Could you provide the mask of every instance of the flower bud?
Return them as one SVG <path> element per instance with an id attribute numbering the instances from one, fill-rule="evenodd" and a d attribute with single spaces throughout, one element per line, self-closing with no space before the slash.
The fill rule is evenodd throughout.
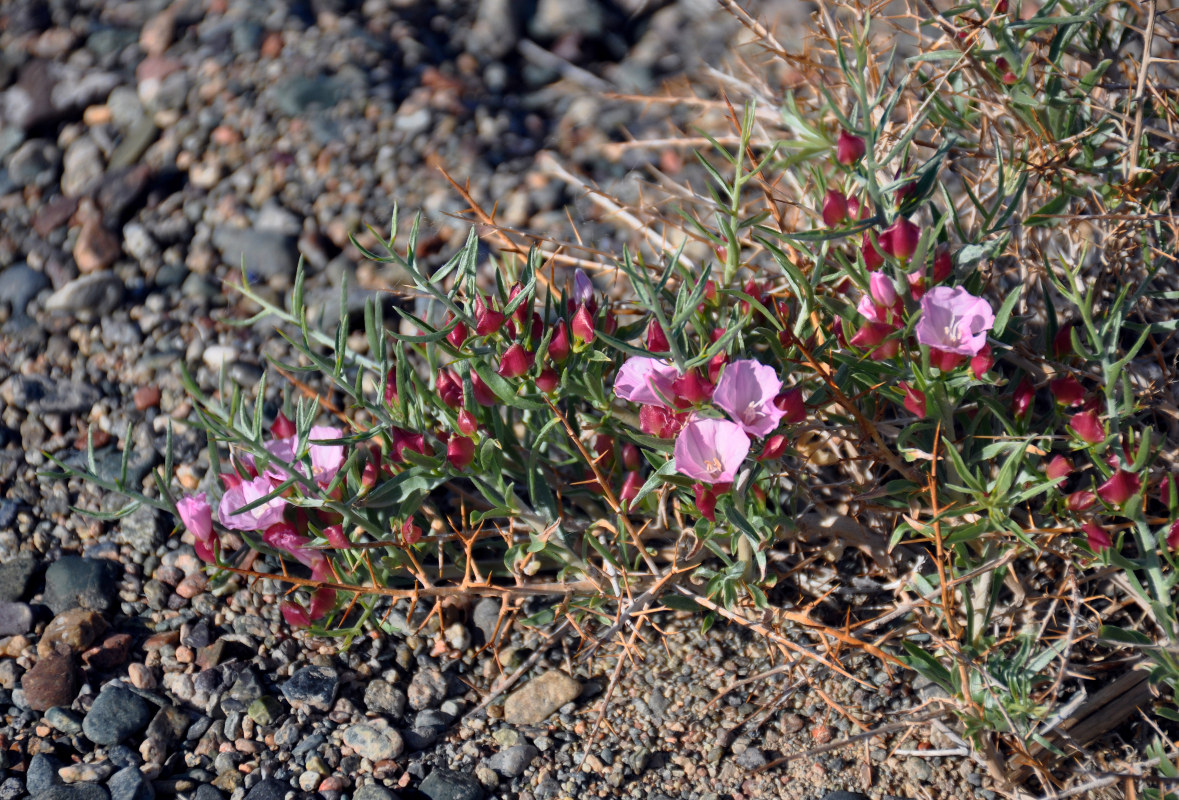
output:
<path id="1" fill-rule="evenodd" d="M 459 320 L 455 324 L 453 328 L 446 336 L 446 340 L 450 345 L 456 349 L 461 349 L 469 335 L 469 331 L 467 326 L 463 321 Z"/>
<path id="2" fill-rule="evenodd" d="M 1057 480 L 1067 477 L 1072 471 L 1074 467 L 1073 462 L 1063 456 L 1058 454 L 1049 463 L 1045 469 L 1046 476 L 1051 480 Z"/>
<path id="3" fill-rule="evenodd" d="M 893 280 L 880 271 L 874 271 L 869 274 L 870 296 L 873 303 L 883 309 L 891 309 L 899 300 Z"/>
<path id="4" fill-rule="evenodd" d="M 520 378 L 530 370 L 534 360 L 534 354 L 527 351 L 518 342 L 511 345 L 503 355 L 497 372 L 502 378 Z"/>
<path id="5" fill-rule="evenodd" d="M 849 211 L 847 197 L 841 192 L 831 189 L 826 192 L 822 208 L 822 218 L 826 226 L 832 228 L 841 224 L 847 220 Z"/>
<path id="6" fill-rule="evenodd" d="M 702 516 L 710 521 L 715 522 L 715 516 L 716 496 L 713 490 L 701 483 L 696 483 L 693 487 L 696 506 Z"/>
<path id="7" fill-rule="evenodd" d="M 476 336 L 487 336 L 495 333 L 502 327 L 506 317 L 501 313 L 492 309 L 485 304 L 481 296 L 477 295 L 474 302 L 474 314 L 476 318 Z"/>
<path id="8" fill-rule="evenodd" d="M 648 350 L 653 353 L 665 353 L 670 351 L 670 345 L 663 329 L 657 320 L 652 319 L 648 326 L 646 337 L 646 346 Z"/>
<path id="9" fill-rule="evenodd" d="M 1050 381 L 1049 388 L 1058 403 L 1067 406 L 1078 406 L 1083 402 L 1085 391 L 1078 379 L 1071 375 Z"/>
<path id="10" fill-rule="evenodd" d="M 394 427 L 389 430 L 392 440 L 392 446 L 390 452 L 390 460 L 396 463 L 404 461 L 404 451 L 409 449 L 425 456 L 426 450 L 424 435 L 420 433 L 415 433 Z"/>
<path id="11" fill-rule="evenodd" d="M 293 601 L 283 601 L 280 605 L 280 611 L 287 625 L 293 628 L 302 628 L 309 627 L 311 623 L 310 617 L 306 609 L 301 605 Z"/>
<path id="12" fill-rule="evenodd" d="M 513 312 L 513 317 L 522 329 L 528 323 L 530 316 L 530 305 L 525 299 Z M 518 282 L 511 287 L 508 300 L 509 303 L 517 298 L 523 290 L 523 286 Z"/>
<path id="13" fill-rule="evenodd" d="M 1113 542 L 1107 530 L 1093 521 L 1088 521 L 1082 525 L 1082 530 L 1085 532 L 1089 548 L 1095 552 L 1099 552 L 1112 546 Z"/>
<path id="14" fill-rule="evenodd" d="M 980 352 L 971 358 L 970 363 L 972 371 L 976 379 L 981 380 L 983 376 L 991 369 L 995 362 L 990 345 L 986 344 Z"/>
<path id="15" fill-rule="evenodd" d="M 865 231 L 862 236 L 861 251 L 863 259 L 868 270 L 877 270 L 884 262 L 884 256 L 872 241 L 869 231 Z M 883 240 L 880 245 L 883 246 Z"/>
<path id="16" fill-rule="evenodd" d="M 555 326 L 553 335 L 549 343 L 547 353 L 554 360 L 558 362 L 563 362 L 569 355 L 571 351 L 567 327 L 564 320 L 559 320 Z"/>
<path id="17" fill-rule="evenodd" d="M 584 304 L 578 308 L 573 317 L 571 325 L 571 332 L 575 343 L 579 344 L 586 343 L 591 343 L 595 337 L 595 322 Z"/>
<path id="18" fill-rule="evenodd" d="M 841 129 L 836 146 L 836 160 L 845 166 L 852 166 L 864 156 L 866 148 L 864 140 Z"/>
<path id="19" fill-rule="evenodd" d="M 908 383 L 903 382 L 898 385 L 902 390 L 904 394 L 904 406 L 908 411 L 916 416 L 920 419 L 924 419 L 927 413 L 926 400 L 925 393 L 909 385 Z"/>
<path id="20" fill-rule="evenodd" d="M 556 370 L 551 367 L 544 367 L 536 378 L 534 382 L 537 389 L 546 394 L 552 394 L 557 388 L 559 384 L 559 375 Z"/>
<path id="21" fill-rule="evenodd" d="M 640 475 L 637 471 L 631 471 L 627 473 L 617 498 L 621 501 L 633 502 L 638 496 L 639 492 L 643 485 L 643 481 Z"/>
<path id="22" fill-rule="evenodd" d="M 596 313 L 597 307 L 594 290 L 594 285 L 583 269 L 576 269 L 574 276 L 574 283 L 571 298 L 575 306 L 585 306 L 590 308 L 592 313 Z"/>
<path id="23" fill-rule="evenodd" d="M 618 325 L 617 317 L 613 310 L 607 310 L 604 315 L 603 328 L 604 332 L 608 335 L 612 335 L 616 332 Z"/>
<path id="24" fill-rule="evenodd" d="M 386 376 L 386 384 L 384 394 L 385 404 L 390 407 L 394 406 L 398 402 L 396 380 L 396 373 L 395 369 L 391 369 Z"/>
<path id="25" fill-rule="evenodd" d="M 761 454 L 757 456 L 757 461 L 762 461 L 773 460 L 781 457 L 784 453 L 788 444 L 787 436 L 780 434 L 774 434 L 766 439 Z"/>
<path id="26" fill-rule="evenodd" d="M 270 427 L 270 432 L 275 439 L 289 438 L 297 433 L 295 424 L 280 411 Z"/>
<path id="27" fill-rule="evenodd" d="M 1035 391 L 1033 385 L 1028 378 L 1024 377 L 1016 387 L 1013 394 L 1012 402 L 1014 415 L 1018 417 L 1026 415 L 1031 407 L 1034 400 Z"/>
<path id="28" fill-rule="evenodd" d="M 1135 474 L 1119 468 L 1103 483 L 1096 490 L 1098 495 L 1103 501 L 1112 506 L 1121 506 L 1138 492 L 1141 487 L 1140 478 Z"/>
<path id="29" fill-rule="evenodd" d="M 449 369 L 440 369 L 436 381 L 436 390 L 440 399 L 450 408 L 456 408 L 462 405 L 463 399 L 463 390 L 461 380 Z"/>
<path id="30" fill-rule="evenodd" d="M 1053 350 L 1054 356 L 1058 359 L 1063 359 L 1074 354 L 1071 336 L 1071 332 L 1077 325 L 1076 321 L 1071 321 L 1059 327 L 1053 339 Z"/>
<path id="31" fill-rule="evenodd" d="M 947 279 L 951 274 L 953 265 L 952 258 L 947 249 L 943 247 L 939 247 L 934 258 L 932 280 L 934 284 L 939 283 Z"/>
<path id="32" fill-rule="evenodd" d="M 343 525 L 333 525 L 324 529 L 322 533 L 332 547 L 339 549 L 346 549 L 350 548 L 351 544 L 344 533 Z"/>
<path id="33" fill-rule="evenodd" d="M 498 402 L 494 393 L 481 378 L 476 371 L 472 370 L 470 374 L 473 390 L 474 399 L 480 405 L 489 407 L 494 405 Z"/>
<path id="34" fill-rule="evenodd" d="M 884 323 L 868 321 L 864 323 L 856 332 L 850 340 L 850 344 L 866 350 L 878 347 L 892 333 L 896 330 L 894 326 Z"/>
<path id="35" fill-rule="evenodd" d="M 803 401 L 801 389 L 797 388 L 792 388 L 776 396 L 773 405 L 785 412 L 782 421 L 788 424 L 794 424 L 804 421 L 806 417 L 806 409 Z"/>
<path id="36" fill-rule="evenodd" d="M 475 444 L 473 440 L 464 436 L 452 436 L 447 443 L 447 459 L 454 468 L 460 470 L 465 469 L 473 461 L 475 450 Z"/>
<path id="37" fill-rule="evenodd" d="M 915 301 L 920 301 L 926 291 L 926 282 L 924 276 L 920 270 L 911 272 L 906 275 L 906 279 L 909 286 L 911 298 Z"/>
<path id="38" fill-rule="evenodd" d="M 457 426 L 461 433 L 469 437 L 474 435 L 478 429 L 478 424 L 476 419 L 472 413 L 465 408 L 460 410 L 457 416 Z"/>
<path id="39" fill-rule="evenodd" d="M 1069 423 L 1069 427 L 1084 441 L 1090 444 L 1097 444 L 1103 442 L 1105 438 L 1105 432 L 1104 427 L 1096 413 L 1092 411 L 1086 411 L 1072 416 Z"/>
<path id="40" fill-rule="evenodd" d="M 920 229 L 913 223 L 903 217 L 899 217 L 879 238 L 881 248 L 888 254 L 901 261 L 908 261 L 916 250 L 920 239 Z"/>
<path id="41" fill-rule="evenodd" d="M 696 368 L 692 368 L 672 382 L 672 389 L 675 394 L 675 399 L 681 401 L 685 407 L 697 404 L 711 398 L 715 387 L 710 383 L 701 379 L 699 372 Z"/>
<path id="42" fill-rule="evenodd" d="M 633 443 L 626 443 L 621 449 L 621 456 L 622 462 L 625 468 L 632 471 L 636 471 L 640 468 L 642 461 L 641 455 L 639 450 Z"/>
<path id="43" fill-rule="evenodd" d="M 960 354 L 942 350 L 930 347 L 930 364 L 943 372 L 949 372 L 954 370 L 966 360 L 966 357 Z"/>
<path id="44" fill-rule="evenodd" d="M 1066 507 L 1071 511 L 1078 513 L 1084 512 L 1094 505 L 1097 499 L 1095 493 L 1085 490 L 1079 490 L 1068 495 L 1066 499 Z"/>
<path id="45" fill-rule="evenodd" d="M 721 370 L 727 360 L 727 353 L 722 351 L 715 354 L 708 364 L 708 378 L 710 383 L 715 384 L 719 378 Z"/>
<path id="46" fill-rule="evenodd" d="M 1169 548 L 1174 549 L 1179 548 L 1179 519 L 1171 523 L 1166 539 L 1166 543 Z"/>
<path id="47" fill-rule="evenodd" d="M 717 287 L 715 281 L 709 278 L 705 283 L 704 296 L 705 300 L 710 303 L 715 303 L 717 300 Z"/>
<path id="48" fill-rule="evenodd" d="M 401 525 L 401 533 L 404 540 L 407 545 L 412 545 L 419 541 L 422 536 L 422 530 L 414 521 L 413 517 L 411 516 L 405 519 Z"/>
<path id="49" fill-rule="evenodd" d="M 648 405 L 641 405 L 639 415 L 642 433 L 664 439 L 672 438 L 682 426 L 679 420 L 668 410 L 660 406 Z"/>
<path id="50" fill-rule="evenodd" d="M 544 329 L 544 321 L 538 312 L 532 312 L 531 327 L 529 337 L 531 343 L 535 344 L 539 342 L 543 335 Z"/>

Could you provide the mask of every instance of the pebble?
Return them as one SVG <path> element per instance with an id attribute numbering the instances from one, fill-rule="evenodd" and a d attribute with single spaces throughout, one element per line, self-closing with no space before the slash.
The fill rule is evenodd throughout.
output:
<path id="1" fill-rule="evenodd" d="M 57 730 L 68 735 L 76 735 L 82 732 L 82 717 L 76 712 L 61 706 L 55 706 L 50 708 L 45 712 L 44 719 Z"/>
<path id="2" fill-rule="evenodd" d="M 8 177 L 18 187 L 35 187 L 43 189 L 48 188 L 56 182 L 61 168 L 61 153 L 53 143 L 43 139 L 33 139 L 24 143 L 12 153 L 8 160 Z"/>
<path id="3" fill-rule="evenodd" d="M 446 679 L 440 670 L 435 667 L 428 667 L 415 673 L 409 685 L 406 693 L 409 707 L 415 710 L 422 710 L 436 706 L 446 697 Z"/>
<path id="4" fill-rule="evenodd" d="M 33 628 L 33 611 L 27 603 L 18 602 L 0 601 L 0 636 L 8 636 L 27 633 Z"/>
<path id="5" fill-rule="evenodd" d="M 97 783 L 106 780 L 114 771 L 114 766 L 105 760 L 104 762 L 71 764 L 58 769 L 58 774 L 64 783 L 69 784 L 86 782 L 91 783 Z"/>
<path id="6" fill-rule="evenodd" d="M 93 742 L 102 745 L 110 745 L 119 743 L 145 728 L 152 719 L 152 712 L 147 703 L 136 694 L 128 690 L 114 685 L 108 684 L 98 695 L 83 721 L 84 734 Z"/>
<path id="7" fill-rule="evenodd" d="M 343 733 L 343 741 L 359 755 L 374 762 L 397 758 L 405 750 L 405 743 L 400 733 L 381 719 L 368 722 L 350 725 Z"/>
<path id="8" fill-rule="evenodd" d="M 137 766 L 127 766 L 114 774 L 107 783 L 112 800 L 153 800 L 155 792 L 151 784 Z"/>
<path id="9" fill-rule="evenodd" d="M 47 299 L 45 307 L 47 311 L 82 312 L 100 316 L 110 313 L 119 307 L 124 297 L 125 288 L 122 282 L 116 275 L 105 271 L 82 276 L 72 280 L 59 288 Z"/>
<path id="10" fill-rule="evenodd" d="M 422 782 L 419 787 L 420 793 L 432 800 L 480 800 L 483 796 L 484 792 L 477 779 L 470 775 L 440 768 L 432 771 Z"/>
<path id="11" fill-rule="evenodd" d="M 58 653 L 52 653 L 38 659 L 36 664 L 21 677 L 21 687 L 24 692 L 26 705 L 34 711 L 45 711 L 54 706 L 70 706 L 77 694 L 79 685 L 79 678 L 73 655 Z"/>
<path id="12" fill-rule="evenodd" d="M 395 717 L 400 717 L 404 714 L 407 703 L 407 697 L 405 692 L 384 680 L 377 679 L 369 682 L 365 689 L 364 696 L 365 707 L 370 711 L 389 714 Z"/>
<path id="13" fill-rule="evenodd" d="M 81 608 L 73 608 L 59 614 L 45 627 L 37 646 L 38 655 L 44 656 L 54 652 L 65 652 L 77 654 L 88 648 L 107 629 L 107 624 L 100 614 L 89 609 Z"/>
<path id="14" fill-rule="evenodd" d="M 38 562 L 31 556 L 24 554 L 10 560 L 0 561 L 0 601 L 11 602 L 21 600 L 28 595 L 32 578 L 39 568 Z M 5 401 L 11 403 L 11 399 L 0 390 L 0 396 L 4 397 Z"/>
<path id="15" fill-rule="evenodd" d="M 329 712 L 339 686 L 339 676 L 337 671 L 331 667 L 307 666 L 298 670 L 283 685 L 281 689 L 283 695 L 295 710 Z"/>
<path id="16" fill-rule="evenodd" d="M 505 748 L 488 759 L 488 766 L 503 775 L 510 777 L 516 777 L 522 774 L 525 770 L 539 755 L 539 750 L 531 744 L 520 744 Z"/>
<path id="17" fill-rule="evenodd" d="M 27 263 L 22 262 L 13 264 L 0 272 L 0 304 L 6 304 L 15 314 L 24 314 L 28 312 L 31 301 L 43 290 L 50 286 L 50 282 L 43 272 L 33 269 Z"/>
<path id="18" fill-rule="evenodd" d="M 396 800 L 396 795 L 384 787 L 374 783 L 368 783 L 356 790 L 353 794 L 353 800 Z"/>
<path id="19" fill-rule="evenodd" d="M 542 722 L 563 705 L 577 699 L 582 691 L 582 684 L 564 673 L 553 669 L 533 679 L 509 695 L 504 704 L 504 718 L 508 723 L 518 725 L 534 725 Z"/>
<path id="20" fill-rule="evenodd" d="M 88 608 L 101 612 L 110 608 L 115 596 L 113 590 L 118 577 L 118 565 L 108 560 L 100 560 L 67 555 L 54 562 L 46 571 L 44 601 L 56 614 L 78 607 Z M 40 407 L 46 407 L 43 399 Z"/>

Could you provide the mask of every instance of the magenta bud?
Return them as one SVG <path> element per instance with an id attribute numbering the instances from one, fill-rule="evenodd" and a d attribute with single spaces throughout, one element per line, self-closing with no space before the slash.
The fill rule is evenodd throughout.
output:
<path id="1" fill-rule="evenodd" d="M 534 354 L 525 350 L 521 344 L 517 343 L 511 345 L 503 355 L 498 370 L 500 376 L 506 378 L 517 378 L 522 376 L 530 370 L 534 360 Z"/>
<path id="2" fill-rule="evenodd" d="M 1069 427 L 1084 441 L 1090 444 L 1097 444 L 1103 442 L 1105 438 L 1105 429 L 1095 411 L 1085 411 L 1072 416 L 1069 423 Z"/>
<path id="3" fill-rule="evenodd" d="M 842 193 L 835 190 L 827 190 L 822 207 L 822 218 L 826 227 L 836 227 L 848 219 L 849 211 L 848 198 Z"/>
<path id="4" fill-rule="evenodd" d="M 450 369 L 439 369 L 436 384 L 436 390 L 440 399 L 450 408 L 456 408 L 462 405 L 463 399 L 463 390 L 461 381 Z"/>
<path id="5" fill-rule="evenodd" d="M 727 361 L 727 354 L 722 351 L 715 354 L 713 358 L 709 361 L 708 368 L 708 378 L 710 383 L 715 384 L 719 378 L 721 370 Z"/>
<path id="6" fill-rule="evenodd" d="M 797 388 L 791 388 L 775 397 L 774 402 L 776 407 L 785 412 L 782 421 L 788 424 L 794 424 L 804 421 L 806 417 L 806 410 L 803 400 L 801 389 Z"/>
<path id="7" fill-rule="evenodd" d="M 845 166 L 852 166 L 864 156 L 866 148 L 864 140 L 841 129 L 836 146 L 836 160 Z"/>
<path id="8" fill-rule="evenodd" d="M 884 323 L 868 321 L 859 328 L 850 340 L 850 344 L 863 349 L 870 349 L 878 346 L 887 339 L 890 334 L 897 330 L 895 326 Z"/>
<path id="9" fill-rule="evenodd" d="M 694 405 L 711 398 L 715 387 L 709 382 L 702 380 L 697 369 L 692 368 L 672 382 L 672 388 L 677 400 L 683 401 L 685 405 Z"/>
<path id="10" fill-rule="evenodd" d="M 584 303 L 578 308 L 573 317 L 570 328 L 574 341 L 578 343 L 592 343 L 595 337 L 595 326 L 594 321 Z"/>
<path id="11" fill-rule="evenodd" d="M 970 359 L 970 363 L 972 371 L 976 379 L 981 380 L 983 376 L 989 371 L 994 364 L 995 360 L 990 345 L 986 344 L 979 353 Z"/>
<path id="12" fill-rule="evenodd" d="M 702 516 L 711 521 L 715 522 L 715 508 L 717 499 L 713 489 L 701 483 L 696 483 L 693 487 L 696 505 Z"/>
<path id="13" fill-rule="evenodd" d="M 936 284 L 946 280 L 951 274 L 953 265 L 952 258 L 948 251 L 943 248 L 939 248 L 934 256 L 932 281 Z"/>
<path id="14" fill-rule="evenodd" d="M 506 317 L 501 313 L 492 309 L 485 304 L 481 296 L 476 295 L 474 303 L 474 314 L 476 318 L 476 336 L 487 336 L 495 333 L 502 327 Z"/>
<path id="15" fill-rule="evenodd" d="M 920 239 L 920 229 L 913 223 L 903 217 L 899 217 L 879 238 L 881 247 L 888 254 L 901 261 L 908 261 L 916 250 Z"/>
<path id="16" fill-rule="evenodd" d="M 1088 546 L 1095 552 L 1099 552 L 1104 549 L 1111 547 L 1113 543 L 1108 531 L 1103 527 L 1092 521 L 1082 524 L 1082 529 L 1086 535 Z"/>
<path id="17" fill-rule="evenodd" d="M 1068 495 L 1066 499 L 1066 507 L 1071 511 L 1078 513 L 1086 511 L 1093 506 L 1096 502 L 1097 497 L 1094 493 L 1086 490 L 1079 490 Z"/>
<path id="18" fill-rule="evenodd" d="M 1179 519 L 1171 523 L 1166 539 L 1166 543 L 1169 548 L 1174 549 L 1179 548 Z"/>
<path id="19" fill-rule="evenodd" d="M 401 533 L 405 543 L 411 545 L 419 541 L 422 536 L 422 529 L 415 523 L 412 516 L 406 518 L 401 525 Z"/>
<path id="20" fill-rule="evenodd" d="M 1121 506 L 1139 491 L 1141 484 L 1140 478 L 1135 474 L 1119 468 L 1103 483 L 1096 490 L 1099 497 L 1105 502 L 1112 506 Z"/>
<path id="21" fill-rule="evenodd" d="M 1072 472 L 1074 465 L 1072 461 L 1058 454 L 1049 463 L 1045 469 L 1046 476 L 1051 480 L 1055 480 L 1065 478 Z"/>
<path id="22" fill-rule="evenodd" d="M 861 249 L 862 256 L 868 270 L 875 270 L 884 264 L 884 256 L 872 241 L 869 231 L 865 231 L 862 238 Z M 880 245 L 883 246 L 883 240 Z"/>
<path id="23" fill-rule="evenodd" d="M 513 312 L 513 317 L 522 329 L 529 319 L 530 304 L 524 300 Z M 516 299 L 523 290 L 522 285 L 517 282 L 511 289 L 508 297 L 509 302 Z"/>
<path id="24" fill-rule="evenodd" d="M 491 406 L 495 405 L 497 401 L 494 393 L 473 369 L 470 375 L 472 383 L 474 398 L 479 405 L 486 406 Z"/>
<path id="25" fill-rule="evenodd" d="M 881 309 L 891 309 L 899 299 L 893 281 L 881 271 L 874 271 L 869 274 L 870 297 L 873 303 Z"/>
<path id="26" fill-rule="evenodd" d="M 626 443 L 621 449 L 621 454 L 622 462 L 625 468 L 632 471 L 638 470 L 642 462 L 640 451 L 633 443 Z"/>
<path id="27" fill-rule="evenodd" d="M 930 365 L 944 372 L 948 372 L 952 371 L 962 364 L 966 359 L 964 355 L 931 347 L 930 350 Z"/>
<path id="28" fill-rule="evenodd" d="M 1081 383 L 1072 374 L 1068 376 L 1050 381 L 1049 388 L 1058 403 L 1065 406 L 1080 406 L 1084 399 L 1085 390 Z"/>
<path id="29" fill-rule="evenodd" d="M 460 320 L 456 322 L 452 330 L 447 334 L 446 339 L 449 344 L 456 349 L 461 349 L 469 334 L 468 326 Z"/>
<path id="30" fill-rule="evenodd" d="M 461 409 L 457 416 L 457 428 L 466 436 L 472 436 L 478 431 L 478 425 L 477 421 L 472 413 L 466 409 Z"/>
<path id="31" fill-rule="evenodd" d="M 640 475 L 637 471 L 630 471 L 626 475 L 619 493 L 618 500 L 632 502 L 638 497 L 639 492 L 643 485 L 643 481 Z"/>
<path id="32" fill-rule="evenodd" d="M 904 394 L 904 407 L 911 413 L 921 419 L 925 418 L 927 411 L 925 393 L 909 385 L 908 383 L 903 382 L 899 384 Z"/>
<path id="33" fill-rule="evenodd" d="M 653 353 L 664 353 L 670 351 L 670 346 L 664 331 L 657 320 L 652 319 L 649 324 L 647 331 L 646 342 L 647 349 Z"/>
<path id="34" fill-rule="evenodd" d="M 287 438 L 295 435 L 296 431 L 295 424 L 280 411 L 270 427 L 270 431 L 274 438 L 278 439 Z"/>
<path id="35" fill-rule="evenodd" d="M 568 329 L 564 320 L 560 320 L 556 325 L 554 329 L 554 333 L 549 343 L 547 352 L 550 357 L 558 362 L 563 362 L 569 355 L 571 351 Z"/>
<path id="36" fill-rule="evenodd" d="M 306 609 L 301 605 L 292 601 L 283 601 L 280 605 L 280 611 L 287 625 L 293 628 L 302 628 L 309 627 L 311 623 L 310 617 Z"/>
<path id="37" fill-rule="evenodd" d="M 1063 359 L 1073 354 L 1073 347 L 1071 337 L 1071 332 L 1078 324 L 1074 321 L 1070 321 L 1059 328 L 1053 339 L 1053 350 L 1054 354 L 1057 359 Z"/>
<path id="38" fill-rule="evenodd" d="M 559 384 L 559 375 L 555 369 L 551 367 L 544 367 L 536 378 L 534 383 L 539 390 L 546 394 L 552 394 L 557 388 Z"/>
<path id="39" fill-rule="evenodd" d="M 765 461 L 780 458 L 784 453 L 788 444 L 788 440 L 786 436 L 782 434 L 774 434 L 766 439 L 761 453 L 757 458 L 758 461 Z"/>
<path id="40" fill-rule="evenodd" d="M 1027 414 L 1034 400 L 1035 391 L 1032 383 L 1025 377 L 1016 387 L 1012 397 L 1013 413 L 1018 417 Z"/>
<path id="41" fill-rule="evenodd" d="M 467 467 L 473 461 L 475 450 L 475 444 L 473 440 L 464 436 L 452 436 L 447 444 L 447 459 L 454 468 L 461 470 Z"/>

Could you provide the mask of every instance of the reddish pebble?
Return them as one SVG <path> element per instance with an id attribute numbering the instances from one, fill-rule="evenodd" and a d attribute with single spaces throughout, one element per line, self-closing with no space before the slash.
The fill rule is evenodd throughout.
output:
<path id="1" fill-rule="evenodd" d="M 176 647 L 175 656 L 178 662 L 184 664 L 191 664 L 195 659 L 195 653 L 192 648 L 184 645 Z"/>
<path id="2" fill-rule="evenodd" d="M 337 792 L 342 792 L 346 787 L 344 780 L 337 776 L 330 776 L 323 781 L 318 788 L 320 793 L 332 791 Z"/>
<path id="3" fill-rule="evenodd" d="M 179 630 L 158 633 L 148 637 L 142 644 L 143 649 L 150 652 L 159 650 L 168 645 L 174 645 L 179 641 L 180 635 Z"/>
<path id="4" fill-rule="evenodd" d="M 112 438 L 111 434 L 104 430 L 95 428 L 93 432 L 92 439 L 94 448 L 100 448 L 109 444 Z M 88 446 L 88 434 L 84 433 L 75 439 L 74 446 L 76 450 L 86 450 Z"/>
<path id="5" fill-rule="evenodd" d="M 151 669 L 144 664 L 136 662 L 128 665 L 128 679 L 135 688 L 147 690 L 156 689 L 157 683 L 154 674 Z"/>
<path id="6" fill-rule="evenodd" d="M 176 594 L 185 599 L 190 599 L 203 592 L 208 582 L 206 576 L 200 573 L 197 573 L 184 578 L 176 588 Z"/>
<path id="7" fill-rule="evenodd" d="M 133 395 L 133 400 L 136 407 L 141 412 L 158 405 L 160 401 L 161 391 L 157 385 L 149 385 L 138 388 Z"/>
<path id="8" fill-rule="evenodd" d="M 812 730 L 812 736 L 815 741 L 821 744 L 825 744 L 831 741 L 832 737 L 831 729 L 825 725 L 817 725 Z"/>

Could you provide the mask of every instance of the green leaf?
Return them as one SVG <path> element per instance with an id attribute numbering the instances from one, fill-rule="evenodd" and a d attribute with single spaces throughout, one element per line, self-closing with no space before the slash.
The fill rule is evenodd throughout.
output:
<path id="1" fill-rule="evenodd" d="M 1104 639 L 1123 644 L 1138 646 L 1144 645 L 1149 646 L 1154 644 L 1153 640 L 1144 634 L 1119 627 L 1110 625 L 1104 625 L 1099 628 L 1099 636 Z"/>

